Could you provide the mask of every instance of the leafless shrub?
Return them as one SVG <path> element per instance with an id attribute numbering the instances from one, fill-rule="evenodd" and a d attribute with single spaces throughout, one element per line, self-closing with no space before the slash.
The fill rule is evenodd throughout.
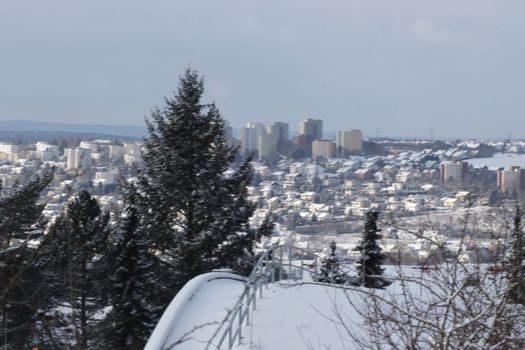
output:
<path id="1" fill-rule="evenodd" d="M 428 260 L 434 256 L 440 264 L 428 264 L 418 267 L 396 266 L 389 274 L 397 281 L 385 291 L 362 288 L 353 288 L 345 292 L 348 303 L 357 311 L 363 321 L 358 323 L 348 317 L 341 308 L 335 309 L 334 322 L 344 326 L 348 336 L 363 349 L 521 349 L 525 347 L 525 308 L 523 299 L 516 298 L 516 290 L 523 290 L 523 257 L 517 259 L 516 255 L 523 251 L 523 244 L 517 248 L 516 237 L 522 237 L 521 211 L 514 212 L 502 209 L 479 216 L 474 215 L 469 209 L 453 228 L 460 233 L 454 250 L 443 242 L 433 240 L 423 235 L 421 226 L 412 229 L 398 225 L 396 229 L 412 233 L 415 238 L 426 239 L 433 248 Z M 468 262 L 464 259 L 472 244 L 472 239 L 479 231 L 491 232 L 497 244 L 492 251 L 492 263 L 482 264 L 478 258 Z M 439 232 L 441 223 L 428 220 L 426 225 Z"/>

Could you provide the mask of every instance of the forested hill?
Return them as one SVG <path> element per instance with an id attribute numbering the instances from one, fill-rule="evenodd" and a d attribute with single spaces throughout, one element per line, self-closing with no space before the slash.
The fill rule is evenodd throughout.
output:
<path id="1" fill-rule="evenodd" d="M 4 120 L 6 121 L 0 121 L 0 132 L 4 133 L 7 132 L 27 133 L 32 132 L 61 132 L 74 133 L 97 134 L 113 135 L 134 137 L 135 138 L 141 138 L 145 135 L 146 131 L 145 127 L 141 126 L 125 125 L 86 124 L 60 123 L 22 120 L 24 121 Z"/>
<path id="2" fill-rule="evenodd" d="M 116 135 L 109 134 L 95 133 L 65 132 L 64 131 L 0 131 L 0 142 L 6 142 L 18 144 L 29 144 L 39 142 L 37 141 L 51 142 L 62 139 L 79 139 L 83 140 L 90 139 L 104 139 L 117 140 L 121 142 L 129 142 L 141 139 L 137 137 Z"/>

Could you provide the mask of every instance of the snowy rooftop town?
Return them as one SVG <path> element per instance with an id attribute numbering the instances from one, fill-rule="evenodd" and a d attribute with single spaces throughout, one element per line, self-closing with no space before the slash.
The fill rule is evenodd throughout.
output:
<path id="1" fill-rule="evenodd" d="M 69 348 L 73 349 L 112 348 L 118 344 L 151 350 L 172 349 L 431 349 L 512 349 L 524 346 L 523 252 L 520 200 L 525 192 L 525 141 L 451 141 L 366 138 L 356 129 L 337 131 L 335 140 L 323 135 L 321 120 L 306 119 L 299 125 L 300 133 L 289 139 L 288 123 L 277 122 L 267 126 L 252 122 L 237 132 L 219 119 L 214 138 L 223 151 L 199 139 L 201 149 L 187 149 L 188 141 L 170 138 L 165 128 L 184 130 L 184 124 L 166 125 L 162 119 L 154 119 L 156 126 L 143 140 L 121 143 L 114 139 L 76 139 L 0 144 L 3 224 L 1 277 L 5 279 L 3 345 L 10 350 L 30 344 L 37 349 Z M 222 165 L 210 169 L 208 151 L 222 154 Z M 27 285 L 38 285 L 34 302 Z M 33 309 L 33 314 L 20 318 L 19 313 Z M 188 214 L 195 215 L 192 228 Z"/>
<path id="2" fill-rule="evenodd" d="M 525 350 L 525 48 L 525 0 L 424 0 L 268 0 L 28 1 L 0 1 L 0 350 Z"/>

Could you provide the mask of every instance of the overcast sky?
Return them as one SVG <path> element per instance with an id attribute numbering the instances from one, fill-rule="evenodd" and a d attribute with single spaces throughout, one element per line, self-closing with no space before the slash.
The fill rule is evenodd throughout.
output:
<path id="1" fill-rule="evenodd" d="M 206 101 L 215 101 L 224 116 L 236 128 L 250 121 L 288 121 L 292 130 L 306 117 L 324 119 L 326 132 L 346 128 L 361 128 L 367 136 L 375 136 L 378 127 L 382 136 L 411 136 L 428 137 L 430 128 L 435 130 L 435 137 L 504 137 L 510 131 L 514 137 L 525 137 L 525 0 L 344 0 L 339 1 L 277 0 L 187 0 L 110 0 L 75 1 L 71 0 L 0 0 L 0 119 L 142 125 L 151 108 L 163 105 L 163 97 L 172 94 L 184 69 L 190 66 L 204 75 L 207 85 Z"/>

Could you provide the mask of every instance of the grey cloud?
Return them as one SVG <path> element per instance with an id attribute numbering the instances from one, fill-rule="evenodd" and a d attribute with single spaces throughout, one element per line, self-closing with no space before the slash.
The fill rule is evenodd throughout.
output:
<path id="1" fill-rule="evenodd" d="M 300 0 L 278 1 L 213 0 L 149 1 L 128 0 L 76 2 L 61 0 L 38 2 L 21 0 L 0 3 L 0 118 L 89 122 L 112 121 L 125 124 L 142 124 L 144 116 L 176 88 L 177 78 L 188 65 L 199 70 L 208 82 L 207 98 L 214 101 L 235 127 L 250 121 L 289 120 L 293 128 L 306 116 L 323 117 L 328 131 L 343 127 L 361 127 L 369 136 L 377 126 L 390 135 L 424 136 L 431 127 L 441 136 L 502 136 L 511 128 L 525 135 L 525 100 L 520 97 L 525 76 L 523 39 L 525 28 L 522 18 L 525 2 L 517 1 L 468 0 L 460 1 L 383 0 L 319 1 Z"/>

